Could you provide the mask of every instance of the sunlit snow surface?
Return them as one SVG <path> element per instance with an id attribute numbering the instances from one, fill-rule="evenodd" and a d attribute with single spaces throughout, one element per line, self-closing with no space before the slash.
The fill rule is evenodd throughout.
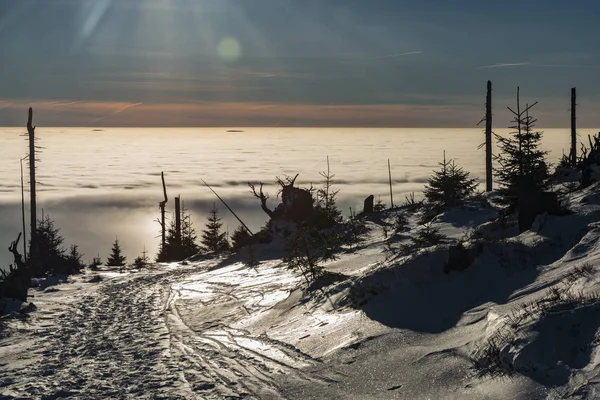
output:
<path id="1" fill-rule="evenodd" d="M 271 256 L 255 268 L 246 268 L 237 256 L 195 262 L 160 264 L 139 272 L 100 272 L 100 283 L 90 273 L 32 291 L 37 309 L 29 311 L 29 319 L 11 320 L 0 342 L 0 398 L 147 398 L 202 399 L 244 398 L 277 399 L 596 399 L 599 393 L 600 363 L 598 356 L 600 309 L 596 301 L 561 307 L 546 313 L 532 315 L 514 327 L 515 342 L 500 342 L 504 356 L 515 367 L 511 377 L 478 376 L 471 363 L 481 346 L 503 330 L 518 313 L 570 279 L 572 292 L 590 295 L 599 291 L 600 184 L 564 198 L 573 213 L 564 217 L 542 216 L 536 219 L 533 230 L 507 238 L 490 240 L 469 269 L 448 274 L 442 272 L 448 249 L 444 246 L 426 248 L 406 254 L 386 254 L 382 226 L 393 220 L 391 215 L 370 221 L 364 243 L 324 266 L 330 271 L 346 275 L 346 279 L 308 294 L 301 289 L 302 280 L 275 258 L 280 251 L 275 244 L 262 246 L 258 254 Z M 450 238 L 459 238 L 479 227 L 488 235 L 508 230 L 485 222 L 492 210 L 467 207 L 441 215 L 432 222 Z M 589 263 L 587 274 L 572 275 L 576 268 Z M 408 240 L 405 234 L 392 238 L 396 246 Z M 410 229 L 419 229 L 417 218 L 410 219 Z"/>

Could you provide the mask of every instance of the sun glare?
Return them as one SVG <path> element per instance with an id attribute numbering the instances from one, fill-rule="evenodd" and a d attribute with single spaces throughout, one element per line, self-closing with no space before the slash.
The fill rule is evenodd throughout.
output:
<path id="1" fill-rule="evenodd" d="M 227 62 L 234 62 L 240 59 L 242 55 L 242 49 L 240 44 L 235 38 L 231 37 L 224 37 L 219 43 L 217 48 L 217 52 L 220 59 Z"/>

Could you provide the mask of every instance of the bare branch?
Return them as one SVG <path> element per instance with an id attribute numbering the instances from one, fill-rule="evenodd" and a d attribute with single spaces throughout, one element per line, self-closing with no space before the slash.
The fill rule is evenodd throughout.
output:
<path id="1" fill-rule="evenodd" d="M 260 184 L 260 188 L 258 194 L 255 187 L 252 183 L 248 182 L 248 186 L 251 188 L 253 195 L 259 199 L 260 199 L 261 203 L 261 207 L 264 212 L 270 217 L 272 217 L 273 213 L 267 206 L 266 202 L 269 197 L 268 194 L 264 193 L 263 191 L 263 187 L 264 183 L 263 182 L 259 182 Z"/>

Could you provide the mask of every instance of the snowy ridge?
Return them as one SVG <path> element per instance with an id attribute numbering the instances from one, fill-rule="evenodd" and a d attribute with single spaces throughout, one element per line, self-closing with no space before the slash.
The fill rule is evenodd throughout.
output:
<path id="1" fill-rule="evenodd" d="M 400 250 L 422 226 L 414 216 L 409 219 L 409 231 L 397 234 L 389 233 L 395 210 L 367 223 L 369 231 L 365 241 L 325 267 L 347 277 L 309 294 L 300 289 L 301 279 L 281 265 L 279 242 L 259 249 L 270 256 L 255 269 L 244 266 L 237 257 L 157 265 L 146 271 L 123 274 L 103 273 L 99 282 L 86 274 L 49 288 L 33 291 L 36 308 L 24 319 L 10 320 L 0 343 L 0 398 L 143 398 L 220 399 L 224 398 L 297 399 L 473 399 L 592 399 L 600 397 L 600 306 L 598 265 L 600 261 L 600 188 L 596 185 L 567 195 L 565 201 L 572 213 L 565 216 L 538 216 L 531 230 L 518 235 L 513 225 L 488 222 L 497 214 L 493 207 L 466 207 L 453 209 L 435 218 L 431 224 L 447 237 L 441 244 L 405 251 Z M 481 243 L 481 252 L 466 270 L 444 273 L 449 246 L 461 240 Z"/>

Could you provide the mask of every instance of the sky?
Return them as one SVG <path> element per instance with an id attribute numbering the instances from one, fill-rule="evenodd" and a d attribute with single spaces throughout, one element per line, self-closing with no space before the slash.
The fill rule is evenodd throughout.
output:
<path id="1" fill-rule="evenodd" d="M 411 127 L 474 127 L 484 114 L 485 89 L 488 78 L 494 84 L 494 113 L 499 126 L 508 126 L 510 118 L 505 107 L 513 105 L 517 85 L 521 88 L 523 103 L 539 102 L 535 112 L 541 126 L 549 128 L 569 126 L 570 87 L 578 87 L 578 124 L 582 127 L 600 127 L 600 85 L 600 47 L 596 44 L 600 33 L 600 2 L 593 0 L 455 0 L 0 0 L 0 126 L 21 126 L 26 122 L 27 108 L 33 105 L 38 126 L 384 126 Z"/>

